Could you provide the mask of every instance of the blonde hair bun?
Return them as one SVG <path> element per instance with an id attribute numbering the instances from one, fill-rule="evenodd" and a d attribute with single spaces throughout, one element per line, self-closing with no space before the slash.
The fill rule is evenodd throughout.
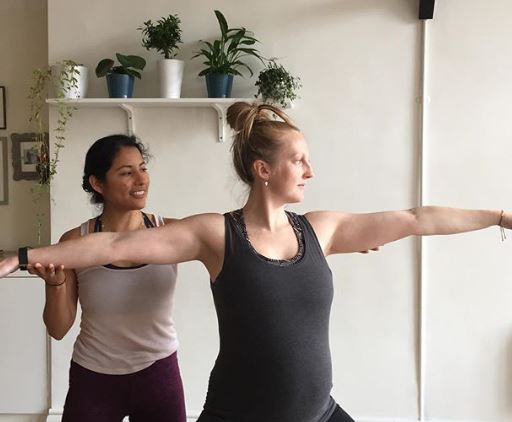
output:
<path id="1" fill-rule="evenodd" d="M 232 147 L 234 166 L 241 180 L 250 185 L 255 181 L 251 171 L 252 162 L 257 159 L 262 159 L 270 162 L 273 158 L 279 146 L 280 136 L 284 130 L 293 130 L 300 131 L 297 127 L 293 125 L 288 117 L 280 108 L 267 104 L 258 103 L 236 102 L 229 107 L 227 111 L 227 121 L 230 127 L 234 130 L 235 134 Z M 275 119 L 279 117 L 282 121 Z"/>

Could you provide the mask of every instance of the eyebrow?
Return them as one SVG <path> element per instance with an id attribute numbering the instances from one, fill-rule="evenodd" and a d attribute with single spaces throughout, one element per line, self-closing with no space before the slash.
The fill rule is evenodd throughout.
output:
<path id="1" fill-rule="evenodd" d="M 130 165 L 123 165 L 119 167 L 115 171 L 120 170 L 126 167 L 127 168 L 131 169 L 134 166 Z M 139 164 L 139 167 L 143 166 L 147 164 L 145 161 L 144 161 Z"/>

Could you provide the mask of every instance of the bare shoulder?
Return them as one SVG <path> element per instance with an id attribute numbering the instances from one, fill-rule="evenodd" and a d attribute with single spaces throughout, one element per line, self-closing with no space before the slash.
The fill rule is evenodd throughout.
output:
<path id="1" fill-rule="evenodd" d="M 185 232 L 203 237 L 209 234 L 218 232 L 224 228 L 224 218 L 222 214 L 212 213 L 206 213 L 202 214 L 198 214 L 185 217 L 180 219 L 172 218 L 165 218 L 164 231 L 176 231 Z"/>
<path id="2" fill-rule="evenodd" d="M 330 213 L 330 211 L 325 211 L 321 210 L 323 211 L 311 211 L 304 214 L 307 220 L 311 223 L 318 223 L 320 222 L 324 219 L 326 214 Z"/>
<path id="3" fill-rule="evenodd" d="M 304 214 L 305 216 L 310 223 L 318 238 L 326 254 L 327 254 L 332 240 L 333 234 L 343 228 L 347 228 L 351 226 L 350 216 L 354 214 L 348 214 L 348 213 L 333 211 L 315 211 Z"/>
<path id="4" fill-rule="evenodd" d="M 213 256 L 223 256 L 223 251 L 225 235 L 224 215 L 216 213 L 207 213 L 203 214 L 199 214 L 172 221 L 164 226 L 164 230 L 170 233 L 176 233 L 180 238 L 183 243 L 189 242 L 196 245 L 198 249 L 198 255 L 203 262 L 208 261 L 208 257 Z"/>
<path id="5" fill-rule="evenodd" d="M 179 221 L 183 221 L 199 230 L 204 230 L 208 232 L 215 232 L 224 231 L 224 215 L 217 213 L 206 213 L 202 214 L 199 214 L 187 217 Z"/>
<path id="6" fill-rule="evenodd" d="M 164 217 L 163 220 L 165 225 L 168 225 L 178 221 L 180 220 L 176 218 Z"/>
<path id="7" fill-rule="evenodd" d="M 61 237 L 59 241 L 60 242 L 75 239 L 81 237 L 81 233 L 80 226 L 78 227 L 76 227 L 64 233 Z"/>
<path id="8" fill-rule="evenodd" d="M 327 211 L 324 210 L 320 211 L 314 211 L 306 213 L 305 216 L 315 229 L 318 225 L 319 228 L 325 225 L 329 225 L 334 223 L 338 223 L 349 218 L 350 214 L 341 212 L 333 211 Z"/>
<path id="9" fill-rule="evenodd" d="M 180 222 L 188 225 L 201 226 L 210 226 L 214 228 L 217 226 L 222 225 L 223 227 L 224 217 L 222 214 L 216 213 L 204 213 L 185 217 L 181 219 L 165 217 L 164 219 L 165 225 L 179 224 Z"/>

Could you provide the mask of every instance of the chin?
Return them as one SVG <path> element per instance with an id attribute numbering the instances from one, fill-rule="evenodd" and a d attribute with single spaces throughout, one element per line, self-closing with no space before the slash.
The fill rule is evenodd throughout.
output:
<path id="1" fill-rule="evenodd" d="M 304 195 L 295 195 L 293 196 L 289 196 L 291 197 L 287 198 L 285 202 L 289 204 L 294 203 L 299 203 L 303 201 L 304 197 Z"/>
<path id="2" fill-rule="evenodd" d="M 141 200 L 136 200 L 132 202 L 133 208 L 134 209 L 140 210 L 144 208 L 145 208 L 146 204 L 146 200 L 144 199 L 139 199 Z"/>

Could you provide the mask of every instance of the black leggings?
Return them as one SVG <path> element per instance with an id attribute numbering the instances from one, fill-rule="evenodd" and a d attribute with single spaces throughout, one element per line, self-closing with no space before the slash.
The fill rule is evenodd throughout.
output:
<path id="1" fill-rule="evenodd" d="M 331 417 L 329 418 L 327 422 L 356 422 L 338 405 L 337 405 L 335 410 Z"/>

